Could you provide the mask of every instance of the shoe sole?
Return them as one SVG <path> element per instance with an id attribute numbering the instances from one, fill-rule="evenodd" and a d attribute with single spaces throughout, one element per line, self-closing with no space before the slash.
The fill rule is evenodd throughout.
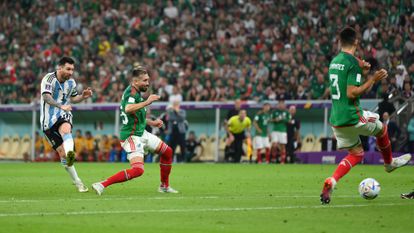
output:
<path id="1" fill-rule="evenodd" d="M 75 153 L 73 151 L 69 151 L 67 154 L 66 158 L 67 166 L 69 166 L 69 167 L 73 165 L 75 161 Z"/>

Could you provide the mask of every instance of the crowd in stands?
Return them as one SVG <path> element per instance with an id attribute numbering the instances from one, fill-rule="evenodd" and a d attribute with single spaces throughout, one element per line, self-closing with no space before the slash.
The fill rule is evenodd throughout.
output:
<path id="1" fill-rule="evenodd" d="M 41 78 L 56 67 L 56 61 L 63 55 L 73 56 L 77 62 L 75 77 L 79 88 L 90 86 L 94 91 L 92 102 L 118 102 L 128 82 L 128 71 L 136 62 L 145 65 L 151 69 L 151 91 L 161 95 L 163 101 L 180 99 L 186 101 L 214 101 L 233 100 L 237 98 L 252 100 L 301 99 L 324 99 L 329 97 L 326 91 L 330 80 L 327 76 L 329 60 L 338 52 L 336 33 L 345 25 L 352 25 L 360 32 L 362 43 L 357 55 L 370 62 L 374 70 L 380 66 L 389 70 L 389 78 L 373 88 L 366 96 L 370 98 L 380 97 L 384 92 L 398 92 L 407 97 L 413 96 L 414 64 L 414 6 L 411 0 L 356 1 L 342 0 L 289 1 L 255 0 L 205 0 L 201 1 L 189 0 L 162 1 L 158 0 L 135 1 L 129 0 L 80 0 L 68 1 L 46 0 L 0 1 L 0 104 L 29 103 L 39 99 Z"/>

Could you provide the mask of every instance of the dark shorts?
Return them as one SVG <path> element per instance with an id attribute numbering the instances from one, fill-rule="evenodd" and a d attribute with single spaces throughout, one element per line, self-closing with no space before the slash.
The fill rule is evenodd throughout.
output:
<path id="1" fill-rule="evenodd" d="M 59 118 L 58 120 L 50 129 L 43 131 L 45 135 L 49 142 L 55 150 L 61 145 L 63 144 L 63 139 L 59 132 L 59 127 L 64 123 L 68 123 L 72 125 L 70 122 L 62 118 Z"/>

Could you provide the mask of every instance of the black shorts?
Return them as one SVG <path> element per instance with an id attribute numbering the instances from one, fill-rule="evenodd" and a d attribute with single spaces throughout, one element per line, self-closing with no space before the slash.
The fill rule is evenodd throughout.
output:
<path id="1" fill-rule="evenodd" d="M 59 118 L 57 121 L 50 129 L 43 131 L 45 135 L 49 142 L 55 150 L 61 145 L 63 144 L 63 139 L 59 132 L 59 127 L 64 123 L 68 123 L 72 125 L 70 122 L 62 118 Z"/>

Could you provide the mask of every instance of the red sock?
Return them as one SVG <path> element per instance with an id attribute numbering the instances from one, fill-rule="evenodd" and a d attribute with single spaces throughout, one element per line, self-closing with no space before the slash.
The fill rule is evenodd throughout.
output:
<path id="1" fill-rule="evenodd" d="M 167 187 L 169 186 L 169 175 L 172 167 L 173 153 L 172 149 L 167 144 L 163 143 L 162 143 L 158 152 L 160 155 L 160 169 L 161 185 Z"/>
<path id="2" fill-rule="evenodd" d="M 257 149 L 257 162 L 259 163 L 263 162 L 262 161 L 261 149 Z"/>
<path id="3" fill-rule="evenodd" d="M 392 161 L 392 150 L 391 145 L 388 134 L 387 129 L 387 125 L 383 124 L 383 132 L 381 136 L 376 137 L 378 147 L 382 155 L 384 162 L 384 164 L 390 164 Z"/>
<path id="4" fill-rule="evenodd" d="M 281 164 L 284 164 L 286 160 L 286 151 L 281 151 Z"/>
<path id="5" fill-rule="evenodd" d="M 101 183 L 104 187 L 106 187 L 115 183 L 126 182 L 124 181 L 130 180 L 137 177 L 141 176 L 144 172 L 144 165 L 142 162 L 139 162 L 131 164 L 131 169 L 126 169 L 117 173 Z"/>
<path id="6" fill-rule="evenodd" d="M 266 148 L 265 151 L 266 162 L 269 163 L 270 163 L 270 149 L 268 148 Z"/>
<path id="7" fill-rule="evenodd" d="M 343 177 L 343 176 L 349 172 L 351 168 L 362 161 L 364 153 L 363 152 L 359 154 L 348 154 L 339 164 L 332 177 L 337 181 Z"/>

